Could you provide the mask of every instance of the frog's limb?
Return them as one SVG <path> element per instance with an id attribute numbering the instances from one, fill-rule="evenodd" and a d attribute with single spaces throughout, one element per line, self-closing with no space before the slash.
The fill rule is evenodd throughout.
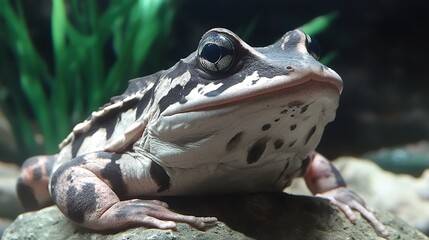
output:
<path id="1" fill-rule="evenodd" d="M 133 195 L 152 194 L 165 190 L 160 176 L 153 176 L 160 173 L 160 166 L 148 159 L 144 158 L 137 159 L 128 154 L 120 154 L 101 152 L 83 155 L 63 165 L 56 170 L 51 179 L 51 190 L 52 198 L 62 212 L 72 220 L 84 227 L 97 230 L 120 229 L 135 226 L 155 227 L 163 229 L 174 228 L 177 222 L 187 223 L 198 228 L 202 228 L 208 223 L 216 222 L 217 218 L 205 218 L 183 215 L 170 211 L 165 203 L 158 201 L 131 199 Z"/>
<path id="2" fill-rule="evenodd" d="M 37 210 L 47 206 L 52 205 L 52 201 L 48 189 L 48 184 L 53 165 L 58 156 L 54 155 L 52 156 L 38 156 L 32 157 L 26 160 L 23 165 L 18 179 L 16 189 L 18 197 L 25 211 Z"/>
<path id="3" fill-rule="evenodd" d="M 338 171 L 326 158 L 315 152 L 310 155 L 311 160 L 307 170 L 304 176 L 304 178 L 309 189 L 314 195 L 324 198 L 329 199 L 332 204 L 337 206 L 341 210 L 342 210 L 348 219 L 353 223 L 358 219 L 353 212 L 352 209 L 361 213 L 375 228 L 380 235 L 384 237 L 390 236 L 386 228 L 376 217 L 373 210 L 367 207 L 363 199 L 354 192 L 346 188 L 346 185 L 342 177 Z"/>

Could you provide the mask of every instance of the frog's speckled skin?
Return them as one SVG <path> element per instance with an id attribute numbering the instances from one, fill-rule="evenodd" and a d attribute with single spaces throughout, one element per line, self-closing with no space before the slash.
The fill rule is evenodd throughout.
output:
<path id="1" fill-rule="evenodd" d="M 93 229 L 117 229 L 138 225 L 151 226 L 161 228 L 173 228 L 177 222 L 184 222 L 200 228 L 217 219 L 187 216 L 169 211 L 165 203 L 138 199 L 138 196 L 209 194 L 233 192 L 282 191 L 296 177 L 304 176 L 310 190 L 315 194 L 328 198 L 345 212 L 352 222 L 356 219 L 351 209 L 357 209 L 374 225 L 381 235 L 387 236 L 387 231 L 357 195 L 345 188 L 345 184 L 338 172 L 328 161 L 314 151 L 321 138 L 325 125 L 334 119 L 342 86 L 341 78 L 332 70 L 318 62 L 314 57 L 309 36 L 298 30 L 288 32 L 277 42 L 264 48 L 252 48 L 230 31 L 221 28 L 211 30 L 202 37 L 198 50 L 169 69 L 146 77 L 131 80 L 125 93 L 114 98 L 83 122 L 77 125 L 60 146 L 61 150 L 56 156 L 31 158 L 24 164 L 17 188 L 20 199 L 26 209 L 31 210 L 55 203 L 65 215 L 82 226 Z"/>

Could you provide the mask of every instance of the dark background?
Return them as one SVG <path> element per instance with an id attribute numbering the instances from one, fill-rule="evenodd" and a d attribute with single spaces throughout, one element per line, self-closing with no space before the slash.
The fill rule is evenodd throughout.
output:
<path id="1" fill-rule="evenodd" d="M 336 52 L 336 57 L 327 65 L 343 76 L 344 88 L 336 120 L 328 126 L 318 150 L 329 157 L 344 155 L 358 155 L 387 146 L 395 146 L 429 139 L 429 46 L 428 42 L 429 8 L 427 1 L 410 0 L 404 1 L 368 1 L 307 1 L 209 0 L 179 0 L 174 2 L 176 14 L 169 41 L 166 45 L 156 45 L 153 50 L 153 54 L 159 54 L 167 57 L 152 62 L 141 71 L 143 75 L 167 68 L 196 49 L 201 35 L 212 27 L 225 27 L 239 34 L 246 33 L 243 37 L 251 46 L 263 46 L 273 43 L 289 30 L 296 28 L 321 15 L 337 12 L 338 16 L 327 30 L 315 37 L 320 43 L 323 53 Z M 40 51 L 45 55 L 50 56 L 50 1 L 23 1 L 33 38 Z M 99 1 L 105 4 L 109 1 Z"/>
<path id="2" fill-rule="evenodd" d="M 337 11 L 339 15 L 327 30 L 316 36 L 322 47 L 322 55 L 336 50 L 337 56 L 329 65 L 343 77 L 344 88 L 336 120 L 327 127 L 318 150 L 330 157 L 342 155 L 357 155 L 386 146 L 395 146 L 429 139 L 429 39 L 428 35 L 429 25 L 429 7 L 427 1 L 254 1 L 226 1 L 180 1 L 176 25 L 172 34 L 181 47 L 171 49 L 176 55 L 187 56 L 186 50 L 195 48 L 201 34 L 211 27 L 226 27 L 238 32 L 249 23 L 254 23 L 254 28 L 246 40 L 251 46 L 265 46 L 275 41 L 287 31 L 298 27 L 315 17 Z"/>

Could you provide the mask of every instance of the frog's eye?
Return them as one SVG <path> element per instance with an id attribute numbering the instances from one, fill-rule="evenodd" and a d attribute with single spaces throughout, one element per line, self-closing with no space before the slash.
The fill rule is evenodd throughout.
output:
<path id="1" fill-rule="evenodd" d="M 199 44 L 197 52 L 197 58 L 204 71 L 213 74 L 223 73 L 228 70 L 233 66 L 235 57 L 235 47 L 233 43 L 229 37 L 221 33 L 213 32 L 203 37 Z"/>
<path id="2" fill-rule="evenodd" d="M 314 39 L 313 39 L 308 35 L 306 33 L 306 44 L 307 50 L 311 56 L 317 60 L 320 58 L 321 51 L 319 43 Z"/>

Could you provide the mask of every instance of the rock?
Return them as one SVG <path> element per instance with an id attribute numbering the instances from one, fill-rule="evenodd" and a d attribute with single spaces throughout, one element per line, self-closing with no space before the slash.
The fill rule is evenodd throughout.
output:
<path id="1" fill-rule="evenodd" d="M 384 170 L 371 161 L 349 157 L 342 157 L 333 162 L 344 178 L 349 188 L 353 190 L 363 197 L 368 205 L 382 211 L 387 211 L 397 216 L 402 219 L 413 227 L 426 234 L 429 234 L 429 169 L 424 172 L 420 178 L 416 178 L 405 174 L 394 174 Z M 298 178 L 287 191 L 296 194 L 310 194 L 305 186 L 305 182 Z"/>
<path id="2" fill-rule="evenodd" d="M 8 218 L 12 219 L 19 215 L 23 211 L 18 200 L 15 189 L 16 183 L 19 173 L 19 168 L 16 164 L 6 163 L 0 162 L 0 218 Z"/>
<path id="3" fill-rule="evenodd" d="M 63 216 L 57 208 L 53 206 L 34 212 L 26 213 L 19 216 L 4 233 L 2 240 L 19 239 L 24 236 L 28 239 L 252 239 L 379 239 L 370 225 L 363 218 L 358 218 L 355 225 L 349 222 L 339 210 L 330 206 L 327 200 L 323 199 L 305 196 L 296 196 L 283 193 L 267 193 L 263 194 L 234 195 L 224 196 L 186 197 L 163 198 L 176 212 L 202 216 L 216 216 L 220 221 L 203 231 L 197 230 L 185 224 L 178 224 L 176 230 L 147 229 L 142 227 L 125 230 L 121 232 L 99 232 L 86 229 L 76 226 Z M 386 212 L 379 212 L 377 215 L 388 228 L 391 234 L 390 239 L 428 239 L 424 235 L 412 228 L 408 224 Z"/>
<path id="4" fill-rule="evenodd" d="M 221 239 L 220 236 L 226 237 L 229 239 L 248 239 L 243 235 L 232 231 L 222 223 L 216 224 L 216 226 L 204 232 L 195 229 L 186 224 L 178 224 L 177 231 L 140 228 L 134 228 L 121 232 L 105 233 L 93 231 L 76 226 L 63 216 L 57 207 L 52 206 L 36 212 L 27 213 L 20 215 L 8 229 L 4 233 L 2 240 L 13 239 L 20 239 L 25 235 L 29 239 L 94 239 L 126 239 L 131 240 L 136 239 L 191 239 Z"/>

